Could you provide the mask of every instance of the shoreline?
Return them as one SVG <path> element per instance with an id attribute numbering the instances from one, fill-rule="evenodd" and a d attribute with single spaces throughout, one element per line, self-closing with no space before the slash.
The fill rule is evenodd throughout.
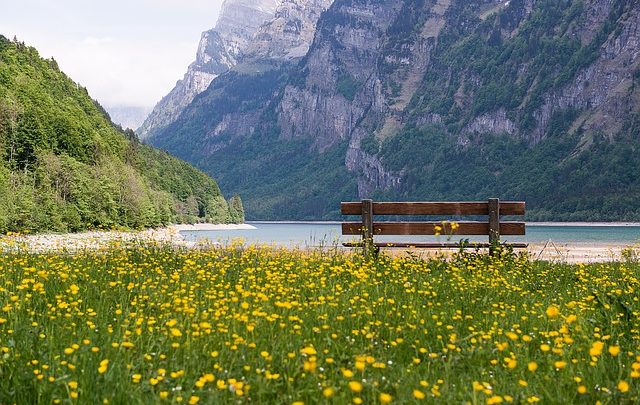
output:
<path id="1" fill-rule="evenodd" d="M 89 231 L 80 233 L 23 235 L 0 237 L 0 251 L 23 250 L 28 252 L 39 253 L 62 251 L 71 252 L 102 249 L 114 245 L 139 242 L 158 243 L 166 243 L 176 247 L 191 249 L 201 246 L 220 246 L 220 243 L 212 241 L 188 241 L 181 232 L 196 232 L 257 229 L 250 223 L 244 224 L 196 224 L 190 225 L 178 224 L 160 228 L 141 231 Z M 544 260 L 568 263 L 590 263 L 620 261 L 625 259 L 624 251 L 628 251 L 632 258 L 640 257 L 640 244 L 625 242 L 600 242 L 596 241 L 568 242 L 540 241 L 530 243 L 527 250 L 532 260 Z M 384 249 L 393 256 L 403 255 L 409 252 L 425 258 L 434 256 L 439 253 L 447 255 L 456 250 Z M 312 245 L 307 249 L 316 249 Z M 354 250 L 345 248 L 346 252 Z"/>
<path id="2" fill-rule="evenodd" d="M 247 223 L 241 224 L 213 224 L 204 223 L 200 224 L 186 224 L 172 225 L 167 228 L 172 229 L 178 232 L 185 231 L 214 231 L 237 230 L 253 230 L 257 229 L 256 227 Z"/>
<path id="3" fill-rule="evenodd" d="M 542 227 L 640 227 L 640 222 L 525 222 L 525 226 Z M 338 225 L 342 223 L 342 221 L 315 221 L 311 220 L 293 221 L 294 220 L 270 221 L 253 220 L 251 221 L 247 221 L 247 224 L 285 225 L 289 224 L 292 225 L 302 225 L 306 224 L 313 225 Z"/>
<path id="4" fill-rule="evenodd" d="M 526 222 L 526 226 L 553 227 L 640 227 L 640 222 Z"/>
<path id="5" fill-rule="evenodd" d="M 160 228 L 153 228 L 140 231 L 117 231 L 113 230 L 87 231 L 76 233 L 58 233 L 5 236 L 0 236 L 0 252 L 18 248 L 37 253 L 63 251 L 97 250 L 115 243 L 130 243 L 134 242 L 167 243 L 173 246 L 180 247 L 193 248 L 199 244 L 195 242 L 187 241 L 180 231 L 202 231 L 245 230 L 256 229 L 252 225 L 244 224 L 175 224 Z"/>

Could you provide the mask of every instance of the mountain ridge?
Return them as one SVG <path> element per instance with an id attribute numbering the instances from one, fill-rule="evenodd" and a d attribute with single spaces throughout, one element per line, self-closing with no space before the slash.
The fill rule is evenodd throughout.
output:
<path id="1" fill-rule="evenodd" d="M 631 202 L 640 192 L 640 184 L 626 173 L 635 173 L 639 166 L 633 151 L 638 147 L 638 119 L 640 102 L 640 10 L 634 0 L 518 0 L 506 1 L 418 0 L 386 0 L 374 3 L 363 0 L 336 0 L 319 20 L 313 45 L 296 66 L 283 67 L 267 81 L 258 76 L 234 72 L 220 77 L 188 107 L 177 121 L 150 141 L 217 175 L 223 188 L 247 195 L 252 219 L 307 219 L 316 218 L 336 218 L 339 199 L 370 196 L 393 199 L 466 199 L 496 196 L 530 201 L 530 219 L 638 220 L 640 212 Z M 311 162 L 331 156 L 314 168 L 332 179 L 311 173 L 310 182 L 342 183 L 344 187 L 308 190 L 290 180 L 311 168 Z M 260 172 L 271 169 L 269 158 L 291 166 L 285 177 L 272 178 Z M 277 191 L 287 184 L 287 193 L 321 202 L 298 208 L 286 206 L 291 197 Z M 299 161 L 287 162 L 288 148 L 298 151 Z M 245 89 L 259 88 L 260 97 L 253 101 Z M 590 167 L 593 185 L 580 167 Z M 223 105 L 225 100 L 237 100 L 233 107 Z M 268 158 L 255 153 L 261 147 Z M 290 209 L 279 213 L 278 204 Z"/>
<path id="2" fill-rule="evenodd" d="M 253 74 L 276 68 L 281 64 L 293 63 L 306 55 L 314 36 L 316 23 L 323 12 L 334 0 L 262 0 L 258 2 L 242 0 L 225 0 L 216 27 L 202 34 L 195 62 L 190 65 L 183 79 L 177 83 L 173 90 L 159 102 L 137 132 L 142 139 L 150 138 L 174 122 L 197 95 L 205 91 L 213 80 L 231 70 Z"/>

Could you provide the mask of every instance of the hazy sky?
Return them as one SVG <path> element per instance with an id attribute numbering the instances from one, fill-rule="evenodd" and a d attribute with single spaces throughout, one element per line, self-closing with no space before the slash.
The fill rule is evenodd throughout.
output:
<path id="1" fill-rule="evenodd" d="M 105 106 L 152 106 L 164 96 L 184 74 L 189 63 L 194 60 L 201 32 L 214 27 L 223 0 L 0 0 L 0 33 L 10 39 L 14 37 L 38 49 L 43 57 L 54 57 L 63 71 L 73 79 L 89 89 L 90 94 Z"/>

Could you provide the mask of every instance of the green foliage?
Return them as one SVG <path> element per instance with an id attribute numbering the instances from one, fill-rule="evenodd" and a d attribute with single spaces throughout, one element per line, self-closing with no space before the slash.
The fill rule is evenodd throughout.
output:
<path id="1" fill-rule="evenodd" d="M 235 195 L 228 201 L 230 215 L 232 223 L 243 223 L 245 220 L 245 216 L 242 201 L 239 195 Z"/>
<path id="2" fill-rule="evenodd" d="M 337 82 L 336 87 L 337 91 L 347 99 L 347 100 L 352 101 L 355 99 L 355 96 L 359 90 L 361 85 L 353 76 L 347 74 L 340 77 Z"/>
<path id="3" fill-rule="evenodd" d="M 194 163 L 208 173 L 214 173 L 221 188 L 243 196 L 243 205 L 249 219 L 334 219 L 339 217 L 339 201 L 353 197 L 357 191 L 355 177 L 349 174 L 344 166 L 344 156 L 348 145 L 341 144 L 320 153 L 313 148 L 312 140 L 307 137 L 285 140 L 278 137 L 277 117 L 270 104 L 279 87 L 287 83 L 288 73 L 284 68 L 279 71 L 270 71 L 260 75 L 242 75 L 232 72 L 217 79 L 206 92 L 199 96 L 178 121 L 151 139 L 155 146 L 169 150 L 177 156 Z M 221 133 L 209 139 L 194 141 L 193 133 L 200 133 L 216 126 L 225 115 L 256 104 L 268 106 L 262 114 L 254 133 L 248 134 L 237 134 Z"/>
<path id="4" fill-rule="evenodd" d="M 89 228 L 109 228 L 118 227 L 139 228 L 162 225 L 177 221 L 194 221 L 228 215 L 228 209 L 217 185 L 212 179 L 189 165 L 153 148 L 139 144 L 134 134 L 124 133 L 113 125 L 102 108 L 89 97 L 85 89 L 81 88 L 60 72 L 55 62 L 41 59 L 36 50 L 0 37 L 0 153 L 3 162 L 0 168 L 0 233 L 11 231 L 77 231 Z M 222 200 L 223 204 L 210 204 L 215 199 Z"/>
<path id="5" fill-rule="evenodd" d="M 250 219 L 275 219 L 284 220 L 294 218 L 302 220 L 325 219 L 334 219 L 339 217 L 339 204 L 341 200 L 353 198 L 356 192 L 355 178 L 349 174 L 343 164 L 346 144 L 341 145 L 320 153 L 313 150 L 309 139 L 286 141 L 266 136 L 262 138 L 235 139 L 223 152 L 214 154 L 212 158 L 206 161 L 204 168 L 211 173 L 220 173 L 218 180 L 223 189 L 232 189 L 245 196 L 244 205 Z"/>
<path id="6" fill-rule="evenodd" d="M 361 140 L 360 149 L 367 153 L 372 155 L 376 155 L 379 151 L 380 147 L 380 143 L 376 138 L 374 134 L 371 134 Z"/>
<path id="7" fill-rule="evenodd" d="M 543 104 L 543 95 L 553 88 L 557 88 L 570 82 L 581 68 L 591 63 L 599 55 L 599 48 L 612 31 L 624 7 L 615 7 L 609 19 L 591 42 L 584 45 L 568 28 L 580 20 L 584 8 L 583 1 L 567 0 L 546 0 L 537 2 L 530 16 L 518 26 L 517 9 L 523 5 L 514 4 L 483 22 L 479 20 L 461 30 L 453 24 L 445 28 L 438 46 L 434 52 L 420 92 L 426 96 L 416 102 L 417 111 L 429 110 L 446 116 L 447 123 L 457 123 L 456 128 L 462 128 L 466 121 L 481 114 L 504 108 L 526 134 L 536 126 L 531 114 Z M 454 107 L 453 95 L 462 88 L 471 101 L 462 113 Z M 513 37 L 502 35 L 505 30 L 516 30 Z M 472 84 L 459 78 L 474 78 Z M 460 7 L 472 8 L 475 4 L 469 3 Z"/>
<path id="8" fill-rule="evenodd" d="M 634 202 L 640 198 L 640 179 L 633 174 L 640 172 L 640 159 L 635 152 L 637 142 L 632 139 L 637 136 L 640 125 L 629 122 L 626 130 L 613 140 L 597 135 L 587 147 L 582 134 L 567 135 L 566 130 L 578 112 L 570 110 L 555 114 L 551 121 L 552 134 L 533 148 L 524 142 L 506 136 L 480 135 L 469 145 L 462 147 L 440 127 L 435 126 L 418 129 L 412 128 L 384 142 L 381 153 L 384 165 L 395 171 L 405 170 L 406 193 L 402 194 L 381 193 L 378 198 L 433 200 L 484 200 L 490 196 L 508 200 L 523 200 L 528 203 L 528 220 L 608 221 L 612 218 L 633 221 L 640 220 L 640 210 Z"/>

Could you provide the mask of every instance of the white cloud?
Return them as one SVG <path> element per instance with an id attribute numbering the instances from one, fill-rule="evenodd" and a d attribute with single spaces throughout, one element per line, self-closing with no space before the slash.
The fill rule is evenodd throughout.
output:
<path id="1" fill-rule="evenodd" d="M 119 105 L 152 106 L 164 96 L 183 75 L 187 66 L 195 56 L 197 44 L 190 44 L 162 41 L 148 41 L 142 40 L 134 41 L 112 40 L 89 42 L 83 41 L 73 46 L 68 46 L 55 50 L 56 58 L 62 69 L 74 79 L 88 88 L 91 95 L 106 105 Z"/>
<path id="2" fill-rule="evenodd" d="M 0 16 L 0 33 L 10 38 L 15 35 L 29 45 L 36 47 L 44 58 L 55 58 L 62 70 L 74 80 L 87 88 L 94 99 L 107 106 L 135 106 L 152 107 L 181 79 L 188 66 L 194 59 L 201 32 L 214 26 L 222 0 L 112 0 L 106 3 L 87 2 L 83 0 L 60 0 L 55 2 L 55 7 L 47 0 L 21 0 L 2 5 Z"/>
<path id="3" fill-rule="evenodd" d="M 93 46 L 94 45 L 98 45 L 110 43 L 114 41 L 114 39 L 110 37 L 104 37 L 100 38 L 92 37 L 88 37 L 83 40 L 82 39 L 82 44 L 87 45 Z"/>

